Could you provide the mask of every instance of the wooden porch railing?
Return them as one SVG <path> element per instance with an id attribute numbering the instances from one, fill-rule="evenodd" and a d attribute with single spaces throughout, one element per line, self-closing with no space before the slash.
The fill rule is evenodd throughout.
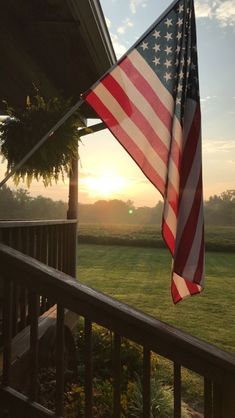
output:
<path id="1" fill-rule="evenodd" d="M 114 341 L 113 354 L 115 358 L 113 374 L 113 418 L 121 417 L 121 370 L 120 365 L 121 339 L 124 337 L 139 344 L 143 347 L 143 418 L 150 418 L 150 369 L 152 352 L 159 354 L 172 362 L 174 371 L 174 418 L 181 418 L 181 367 L 187 368 L 204 377 L 204 418 L 235 418 L 235 357 L 209 344 L 191 336 L 171 326 L 159 321 L 72 280 L 70 276 L 55 270 L 0 243 L 0 258 L 1 274 L 4 280 L 4 354 L 2 385 L 0 389 L 0 401 L 13 417 L 16 410 L 19 418 L 38 417 L 63 416 L 64 372 L 64 312 L 68 309 L 85 318 L 85 339 L 86 343 L 85 368 L 85 418 L 92 418 L 92 324 L 97 323 L 112 332 Z M 37 403 L 38 338 L 38 321 L 37 310 L 39 294 L 52 299 L 57 303 L 56 335 L 56 382 L 55 411 L 50 411 Z M 28 396 L 22 394 L 10 387 L 11 368 L 12 322 L 12 287 L 16 282 L 27 289 L 30 296 L 30 380 Z"/>
<path id="2" fill-rule="evenodd" d="M 35 258 L 47 265 L 53 267 L 70 275 L 76 277 L 75 266 L 76 264 L 74 247 L 76 247 L 76 230 L 77 220 L 48 220 L 46 221 L 0 221 L 0 242 L 18 250 L 25 254 Z"/>
<path id="3" fill-rule="evenodd" d="M 5 244 L 48 265 L 75 277 L 76 273 L 75 269 L 76 263 L 74 247 L 76 249 L 76 220 L 60 220 L 50 221 L 0 221 L 0 242 Z M 28 303 L 28 296 L 27 289 L 16 281 L 13 288 L 12 303 L 12 336 L 14 336 L 20 331 L 28 325 L 29 318 Z M 46 297 L 40 297 L 39 302 L 39 315 L 45 312 L 54 304 L 54 300 Z M 2 300 L 1 289 L 2 284 L 1 275 L 1 268 L 0 271 L 0 347 L 1 345 L 1 319 L 2 307 L 1 298 Z"/>

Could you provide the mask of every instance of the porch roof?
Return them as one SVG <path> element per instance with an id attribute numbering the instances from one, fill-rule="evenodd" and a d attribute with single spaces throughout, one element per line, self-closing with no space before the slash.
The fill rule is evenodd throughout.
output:
<path id="1" fill-rule="evenodd" d="M 9 0 L 1 3 L 0 46 L 1 53 L 0 100 L 6 99 L 9 104 L 16 106 L 24 105 L 27 95 L 34 94 L 33 83 L 39 88 L 43 96 L 48 97 L 61 95 L 65 97 L 72 97 L 74 103 L 79 99 L 80 93 L 85 91 L 115 62 L 116 58 L 100 4 L 98 0 L 35 0 Z M 91 110 L 84 106 L 83 111 L 85 117 L 91 117 L 95 116 Z"/>

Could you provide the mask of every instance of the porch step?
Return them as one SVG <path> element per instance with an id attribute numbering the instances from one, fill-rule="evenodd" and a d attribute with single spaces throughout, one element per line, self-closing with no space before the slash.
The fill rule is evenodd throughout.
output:
<path id="1" fill-rule="evenodd" d="M 29 367 L 30 331 L 30 326 L 27 326 L 12 339 L 12 359 L 10 377 L 10 383 L 13 388 L 17 390 L 22 390 L 27 381 L 27 377 L 29 374 Z M 55 352 L 56 324 L 57 310 L 57 306 L 55 305 L 39 317 L 38 326 L 39 356 L 39 367 L 47 366 L 53 360 Z M 65 313 L 65 346 L 67 343 L 67 348 L 70 352 L 71 357 L 70 361 L 73 362 L 73 358 L 76 354 L 71 331 L 76 325 L 79 319 L 78 315 L 70 311 L 66 310 Z M 3 355 L 1 351 L 0 356 L 0 374 L 2 374 L 3 360 Z"/>

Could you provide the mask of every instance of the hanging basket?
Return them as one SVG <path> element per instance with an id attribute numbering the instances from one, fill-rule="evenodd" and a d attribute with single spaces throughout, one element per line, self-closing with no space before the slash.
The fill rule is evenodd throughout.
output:
<path id="1" fill-rule="evenodd" d="M 0 126 L 0 139 L 1 151 L 3 158 L 7 160 L 7 175 L 37 143 L 63 116 L 72 106 L 71 101 L 55 98 L 46 101 L 38 92 L 31 100 L 27 97 L 27 103 L 24 109 L 13 109 L 4 101 L 7 113 L 10 117 L 3 122 Z M 69 173 L 72 159 L 77 156 L 78 137 L 78 127 L 83 126 L 77 111 L 53 134 L 46 141 L 29 159 L 16 173 L 13 178 L 15 183 L 18 184 L 20 180 L 26 181 L 29 186 L 33 178 L 37 180 L 42 179 L 45 186 L 50 185 L 53 180 L 57 181 L 60 175 L 63 177 Z"/>

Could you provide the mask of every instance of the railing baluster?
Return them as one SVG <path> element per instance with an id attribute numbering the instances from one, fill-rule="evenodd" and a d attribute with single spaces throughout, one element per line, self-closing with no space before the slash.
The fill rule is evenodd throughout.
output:
<path id="1" fill-rule="evenodd" d="M 18 329 L 19 309 L 19 285 L 18 287 L 16 283 L 14 283 L 13 290 L 13 295 L 12 314 L 12 334 L 13 338 L 17 333 Z"/>
<path id="2" fill-rule="evenodd" d="M 92 400 L 93 396 L 92 385 L 92 377 L 93 373 L 92 366 L 92 323 L 86 317 L 85 322 L 85 418 L 92 418 Z"/>
<path id="3" fill-rule="evenodd" d="M 11 350 L 12 328 L 12 304 L 13 288 L 13 284 L 11 280 L 5 278 L 4 283 L 4 288 L 3 311 L 3 374 L 2 381 L 3 385 L 9 386 L 10 381 L 10 377 L 11 355 Z"/>
<path id="4" fill-rule="evenodd" d="M 181 418 L 181 367 L 179 364 L 175 363 L 174 364 L 174 418 Z"/>
<path id="5" fill-rule="evenodd" d="M 57 305 L 57 311 L 56 334 L 56 405 L 55 412 L 56 416 L 63 416 L 64 404 L 64 371 L 65 367 L 64 360 L 65 351 L 64 342 L 64 309 L 61 305 Z"/>
<path id="6" fill-rule="evenodd" d="M 144 418 L 148 418 L 150 417 L 151 399 L 151 353 L 145 346 L 143 349 L 143 416 Z"/>
<path id="7" fill-rule="evenodd" d="M 213 386 L 213 418 L 221 418 L 223 417 L 222 406 L 222 386 L 219 385 L 214 383 Z"/>
<path id="8" fill-rule="evenodd" d="M 114 418 L 120 418 L 121 410 L 121 339 L 120 335 L 119 335 L 115 333 L 114 336 L 113 360 L 113 414 Z"/>
<path id="9" fill-rule="evenodd" d="M 39 304 L 39 296 L 35 293 L 29 292 L 29 310 L 30 332 L 30 376 L 29 399 L 32 401 L 36 401 L 37 397 L 38 383 L 37 385 L 38 365 L 38 326 Z"/>
<path id="10" fill-rule="evenodd" d="M 204 418 L 213 418 L 212 413 L 212 383 L 210 380 L 206 379 L 204 379 Z"/>
<path id="11" fill-rule="evenodd" d="M 20 324 L 19 328 L 21 329 L 25 328 L 27 321 L 27 293 L 26 289 L 22 286 L 21 285 L 19 299 L 20 318 Z"/>

